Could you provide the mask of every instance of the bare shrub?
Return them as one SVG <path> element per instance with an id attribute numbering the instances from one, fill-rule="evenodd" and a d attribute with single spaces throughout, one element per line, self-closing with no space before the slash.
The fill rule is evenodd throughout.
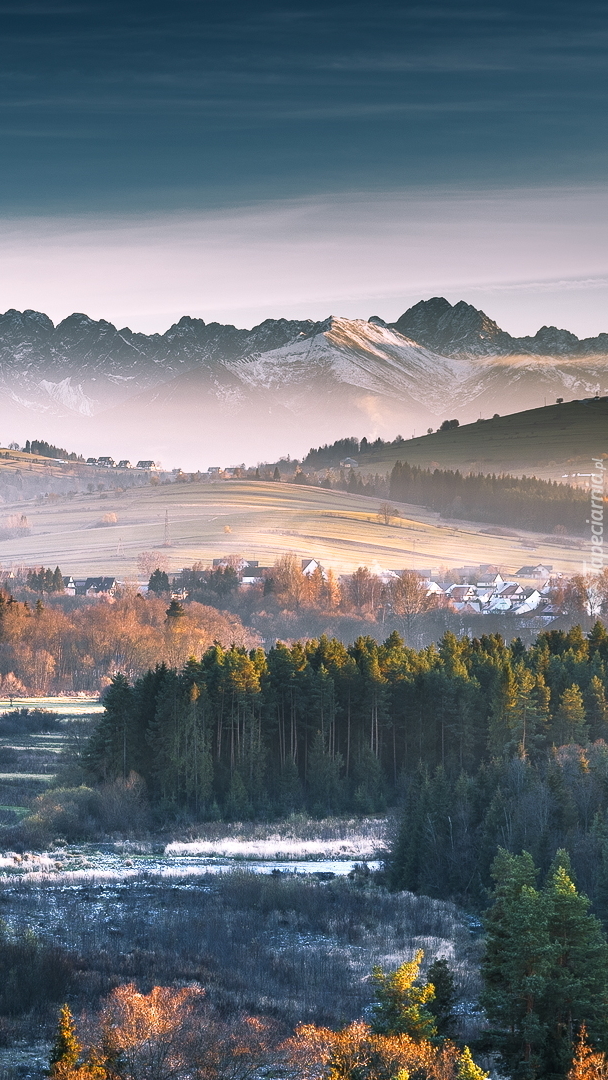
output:
<path id="1" fill-rule="evenodd" d="M 57 788 L 38 796 L 34 801 L 31 814 L 22 823 L 21 830 L 25 843 L 30 846 L 43 847 L 57 837 L 62 837 L 69 842 L 90 839 L 100 834 L 125 833 L 144 830 L 148 825 L 148 813 L 144 803 L 141 781 L 133 776 L 93 789 L 84 785 L 74 788 Z"/>
<path id="2" fill-rule="evenodd" d="M 141 551 L 137 557 L 137 565 L 138 569 L 142 575 L 148 579 L 156 569 L 167 572 L 169 568 L 169 558 L 165 555 L 159 552 L 147 551 Z"/>
<path id="3" fill-rule="evenodd" d="M 0 925 L 0 1015 L 14 1016 L 46 1003 L 60 1001 L 66 994 L 71 983 L 73 967 L 72 962 L 65 950 L 42 941 L 28 929 L 12 932 L 3 921 Z"/>

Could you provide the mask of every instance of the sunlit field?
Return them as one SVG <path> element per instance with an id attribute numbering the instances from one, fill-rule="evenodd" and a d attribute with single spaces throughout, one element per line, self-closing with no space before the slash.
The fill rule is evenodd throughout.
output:
<path id="1" fill-rule="evenodd" d="M 157 550 L 168 560 L 171 571 L 227 554 L 238 554 L 267 566 L 284 553 L 316 558 L 339 573 L 353 572 L 359 565 L 389 569 L 447 567 L 492 563 L 514 573 L 523 563 L 547 561 L 557 570 L 569 573 L 580 572 L 583 542 L 545 542 L 543 535 L 519 531 L 507 536 L 489 535 L 487 525 L 444 522 L 435 512 L 396 503 L 400 516 L 387 525 L 377 519 L 379 499 L 282 483 L 217 481 L 180 484 L 80 495 L 26 508 L 32 535 L 0 542 L 0 562 L 4 568 L 21 565 L 60 566 L 64 574 L 84 575 L 113 574 L 134 582 L 137 576 L 137 555 L 144 550 Z M 103 524 L 103 517 L 115 513 L 116 524 Z"/>

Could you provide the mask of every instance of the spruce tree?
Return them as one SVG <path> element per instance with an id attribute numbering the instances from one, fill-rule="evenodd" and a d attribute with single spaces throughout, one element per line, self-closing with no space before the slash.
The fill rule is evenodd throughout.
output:
<path id="1" fill-rule="evenodd" d="M 185 616 L 186 612 L 182 604 L 178 600 L 174 599 L 170 602 L 169 608 L 166 611 L 166 616 L 168 620 L 177 620 Z"/>
<path id="2" fill-rule="evenodd" d="M 169 579 L 167 573 L 159 569 L 154 570 L 149 579 L 148 586 L 148 591 L 156 595 L 161 595 L 170 591 Z"/>
<path id="3" fill-rule="evenodd" d="M 546 1005 L 546 1019 L 548 1031 L 546 1060 L 548 1071 L 562 1076 L 567 1069 L 572 1056 L 575 1036 L 583 1023 L 587 1026 L 593 1043 L 601 1049 L 608 1049 L 608 945 L 599 920 L 589 913 L 590 900 L 578 892 L 571 878 L 569 857 L 565 851 L 559 851 L 549 873 L 543 893 L 548 919 L 549 934 L 557 949 Z"/>
<path id="4" fill-rule="evenodd" d="M 132 767 L 132 715 L 133 693 L 125 674 L 118 673 L 113 679 L 104 696 L 104 713 L 92 735 L 83 756 L 86 767 L 100 779 L 113 780 L 119 777 L 126 779 Z"/>
<path id="5" fill-rule="evenodd" d="M 69 1006 L 65 1003 L 60 1009 L 57 1028 L 49 1060 L 49 1076 L 58 1077 L 75 1068 L 81 1049 L 76 1034 L 75 1025 Z"/>

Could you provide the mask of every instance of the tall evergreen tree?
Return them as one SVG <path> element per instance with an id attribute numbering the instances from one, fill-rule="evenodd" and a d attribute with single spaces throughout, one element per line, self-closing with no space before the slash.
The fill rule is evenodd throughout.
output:
<path id="1" fill-rule="evenodd" d="M 100 779 L 113 780 L 119 777 L 126 779 L 133 767 L 132 718 L 133 692 L 125 675 L 118 673 L 113 679 L 104 696 L 104 712 L 90 739 L 84 754 L 84 761 L 88 769 Z"/>
<path id="2" fill-rule="evenodd" d="M 588 734 L 583 696 L 579 686 L 575 683 L 565 689 L 559 700 L 559 705 L 554 722 L 554 740 L 557 745 L 562 745 L 576 742 L 583 745 L 587 740 Z"/>
<path id="3" fill-rule="evenodd" d="M 494 902 L 485 919 L 487 937 L 483 964 L 484 990 L 481 1000 L 490 1021 L 495 1025 L 493 1036 L 500 1050 L 503 1061 L 511 1076 L 528 1080 L 543 1075 L 544 1054 L 547 1032 L 542 1011 L 556 957 L 556 951 L 550 940 L 546 907 L 535 886 L 537 871 L 528 852 L 516 857 L 502 848 L 494 860 L 492 873 L 495 883 Z"/>
<path id="4" fill-rule="evenodd" d="M 590 901 L 586 896 L 579 894 L 572 880 L 569 855 L 561 850 L 556 856 L 543 892 L 543 897 L 547 911 L 549 934 L 557 949 L 546 1006 L 548 1031 L 546 1060 L 549 1071 L 561 1076 L 566 1072 L 572 1056 L 575 1037 L 583 1024 L 587 1027 L 593 1043 L 601 1049 L 608 1049 L 608 945 L 598 919 L 589 913 Z"/>
<path id="5" fill-rule="evenodd" d="M 434 1016 L 438 1035 L 445 1037 L 453 1036 L 456 1018 L 454 1010 L 457 998 L 454 975 L 445 957 L 434 960 L 427 970 L 427 979 L 429 984 L 433 986 L 434 996 L 427 1004 L 428 1011 Z"/>
<path id="6" fill-rule="evenodd" d="M 575 1038 L 583 1023 L 593 1029 L 594 1040 L 603 1049 L 608 1040 L 608 946 L 598 920 L 588 912 L 589 900 L 578 893 L 569 873 L 569 859 L 565 852 L 558 852 L 544 888 L 539 893 L 534 883 L 538 873 L 528 852 L 516 857 L 501 849 L 495 860 L 492 871 L 495 882 L 494 903 L 486 917 L 487 941 L 483 969 L 485 987 L 482 1000 L 488 1016 L 496 1025 L 494 1034 L 505 1064 L 513 1077 L 564 1077 L 572 1057 Z"/>

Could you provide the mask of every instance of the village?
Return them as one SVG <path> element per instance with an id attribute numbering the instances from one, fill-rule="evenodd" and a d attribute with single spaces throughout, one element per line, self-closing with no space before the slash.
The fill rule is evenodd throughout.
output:
<path id="1" fill-rule="evenodd" d="M 563 614 L 562 605 L 555 599 L 567 582 L 563 575 L 554 573 L 551 564 L 523 565 L 512 578 L 505 577 L 493 565 L 465 566 L 449 573 L 452 580 L 442 580 L 438 572 L 427 568 L 416 572 L 389 570 L 376 573 L 379 585 L 387 587 L 405 574 L 418 578 L 427 600 L 426 608 L 442 608 L 465 616 L 490 615 L 533 616 L 547 624 Z M 62 576 L 65 595 L 111 600 L 129 588 L 135 588 L 140 595 L 146 596 L 149 590 L 148 581 L 128 582 L 111 575 L 80 577 Z M 273 575 L 274 567 L 260 565 L 260 561 L 228 556 L 214 559 L 209 569 L 216 571 L 231 568 L 237 576 L 239 589 L 263 588 Z M 192 586 L 193 570 L 185 568 L 167 574 L 169 599 L 179 601 L 187 600 Z M 300 559 L 302 577 L 309 578 L 316 574 L 327 580 L 327 571 L 316 558 Z M 347 589 L 354 575 L 341 575 L 338 580 L 340 586 Z M 10 586 L 10 572 L 2 575 L 5 585 Z"/>

